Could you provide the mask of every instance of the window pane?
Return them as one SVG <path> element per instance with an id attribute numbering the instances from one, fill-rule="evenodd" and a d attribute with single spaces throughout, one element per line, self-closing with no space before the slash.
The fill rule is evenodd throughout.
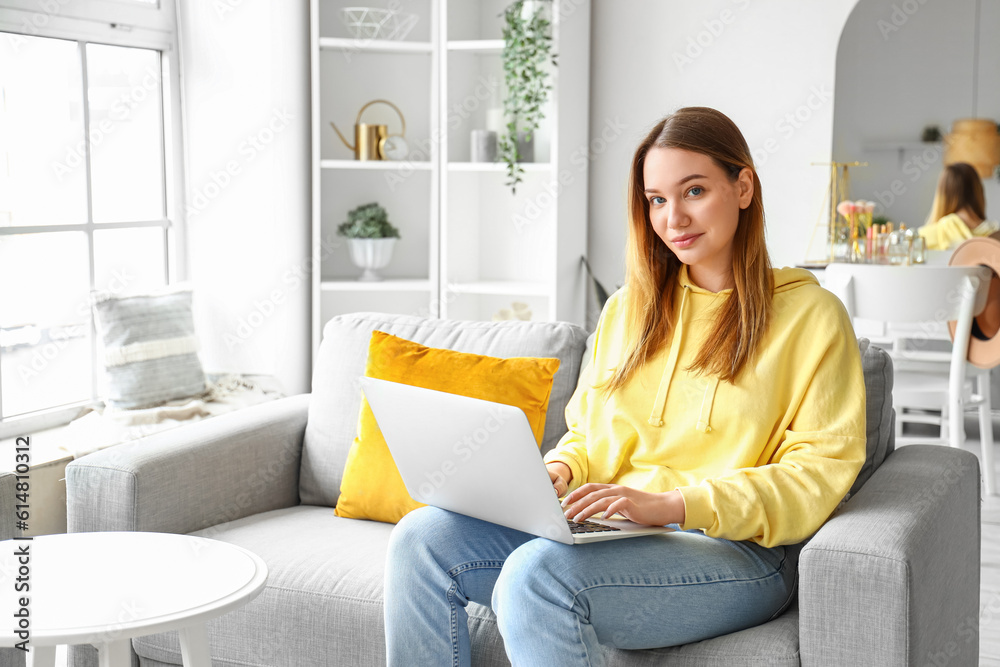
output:
<path id="1" fill-rule="evenodd" d="M 0 370 L 3 417 L 89 399 L 92 394 L 92 366 L 90 330 L 88 249 L 86 235 L 80 231 L 0 236 Z"/>
<path id="2" fill-rule="evenodd" d="M 29 225 L 50 225 L 80 223 L 87 221 L 86 180 L 82 84 L 82 75 L 78 47 L 75 42 L 0 32 L 0 226 Z"/>
<path id="3" fill-rule="evenodd" d="M 161 73 L 159 53 L 152 50 L 92 44 L 87 44 L 88 98 L 90 106 L 90 130 L 92 161 L 93 218 L 95 222 L 118 222 L 164 219 L 162 132 Z"/>
<path id="4" fill-rule="evenodd" d="M 119 294 L 147 291 L 166 285 L 165 274 L 163 240 L 164 233 L 162 228 L 138 228 L 132 229 L 100 230 L 95 232 L 95 282 L 97 289 Z"/>

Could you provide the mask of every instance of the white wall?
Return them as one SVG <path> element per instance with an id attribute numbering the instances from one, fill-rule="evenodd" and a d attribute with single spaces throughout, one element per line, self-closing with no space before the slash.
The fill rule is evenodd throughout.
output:
<path id="1" fill-rule="evenodd" d="M 775 266 L 792 265 L 803 260 L 820 213 L 828 181 L 828 170 L 809 163 L 830 161 L 834 105 L 833 101 L 836 52 L 841 31 L 856 0 L 830 0 L 821 3 L 796 0 L 674 0 L 632 0 L 627 3 L 597 0 L 593 3 L 591 59 L 591 147 L 595 154 L 591 167 L 589 250 L 592 268 L 607 288 L 616 286 L 624 280 L 625 192 L 629 163 L 636 144 L 661 117 L 682 106 L 712 106 L 724 112 L 741 128 L 754 154 L 761 178 L 768 229 L 768 246 Z M 612 127 L 621 127 L 616 139 Z M 603 132 L 611 141 L 600 140 Z"/>
<path id="2" fill-rule="evenodd" d="M 832 159 L 837 51 L 844 25 L 857 0 L 831 0 L 821 3 L 792 0 L 674 0 L 633 0 L 629 3 L 595 0 L 592 8 L 589 251 L 595 274 L 610 288 L 624 280 L 625 190 L 629 160 L 637 142 L 660 117 L 686 104 L 713 106 L 730 115 L 742 130 L 755 154 L 764 192 L 770 253 L 775 266 L 792 265 L 806 258 L 814 228 L 821 221 L 829 171 L 809 164 Z M 207 369 L 278 374 L 289 393 L 308 390 L 308 209 L 308 20 L 305 4 L 251 3 L 235 0 L 205 3 L 181 0 L 189 194 L 192 206 L 205 205 L 190 218 L 190 276 L 199 289 L 198 324 Z M 246 137 L 266 132 L 277 111 L 292 118 L 263 149 L 253 152 Z M 984 0 L 984 17 L 996 15 L 997 0 Z M 228 179 L 221 175 L 229 162 L 240 172 Z M 980 94 L 980 105 L 997 105 Z M 226 186 L 213 189 L 213 175 Z M 877 100 L 868 105 L 877 114 Z M 891 11 L 891 0 L 880 0 Z"/>
<path id="3" fill-rule="evenodd" d="M 182 95 L 186 152 L 188 276 L 195 286 L 195 314 L 203 364 L 208 372 L 264 373 L 277 376 L 288 394 L 308 391 L 310 378 L 309 305 L 309 204 L 308 3 L 182 0 L 178 0 L 182 64 Z"/>
<path id="4" fill-rule="evenodd" d="M 846 25 L 838 58 L 833 151 L 836 160 L 867 161 L 869 165 L 852 171 L 851 197 L 877 201 L 878 209 L 894 221 L 920 226 L 928 215 L 942 164 L 942 145 L 919 146 L 901 151 L 891 149 L 888 145 L 919 142 L 923 127 L 936 124 L 946 134 L 954 120 L 973 116 L 1000 119 L 1000 25 L 1000 0 L 981 0 L 978 48 L 978 81 L 973 84 L 973 64 L 977 41 L 975 22 L 977 0 L 950 0 L 946 3 L 897 3 L 886 0 L 861 0 Z M 1000 183 L 995 178 L 985 180 L 988 218 L 1000 217 Z"/>

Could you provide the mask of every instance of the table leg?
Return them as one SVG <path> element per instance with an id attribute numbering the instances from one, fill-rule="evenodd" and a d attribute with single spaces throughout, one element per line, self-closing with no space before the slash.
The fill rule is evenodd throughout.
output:
<path id="1" fill-rule="evenodd" d="M 27 667 L 54 667 L 56 648 L 55 646 L 29 646 L 29 650 L 26 657 L 26 663 Z"/>
<path id="2" fill-rule="evenodd" d="M 131 667 L 131 640 L 126 638 L 97 645 L 99 656 L 99 667 Z"/>
<path id="3" fill-rule="evenodd" d="M 206 624 L 202 623 L 180 629 L 179 634 L 182 656 L 183 667 L 211 667 L 211 655 Z"/>

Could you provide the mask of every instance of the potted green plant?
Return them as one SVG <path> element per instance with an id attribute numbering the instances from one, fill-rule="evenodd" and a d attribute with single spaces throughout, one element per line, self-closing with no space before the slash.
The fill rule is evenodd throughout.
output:
<path id="1" fill-rule="evenodd" d="M 391 259 L 394 244 L 400 237 L 399 230 L 389 222 L 386 210 L 376 202 L 359 206 L 348 213 L 348 220 L 337 227 L 337 234 L 348 239 L 348 247 L 351 260 L 360 268 L 364 270 L 357 280 L 366 281 L 383 280 L 376 270 L 386 267 Z"/>
<path id="2" fill-rule="evenodd" d="M 520 135 L 527 141 L 532 141 L 534 133 L 544 116 L 543 107 L 550 91 L 548 63 L 556 66 L 557 55 L 552 52 L 552 32 L 547 10 L 551 9 L 552 0 L 516 0 L 505 9 L 503 34 L 504 46 L 502 56 L 506 88 L 504 107 L 507 125 L 498 143 L 499 154 L 507 166 L 507 184 L 514 193 L 524 171 L 520 164 L 521 157 L 518 147 Z"/>

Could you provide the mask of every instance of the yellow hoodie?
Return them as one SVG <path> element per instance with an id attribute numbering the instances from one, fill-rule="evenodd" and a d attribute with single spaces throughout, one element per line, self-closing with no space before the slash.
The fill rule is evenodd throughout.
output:
<path id="1" fill-rule="evenodd" d="M 709 536 L 737 540 L 749 539 L 767 547 L 797 543 L 813 534 L 826 520 L 851 487 L 865 458 L 865 392 L 859 350 L 849 317 L 837 297 L 823 289 L 807 270 L 776 269 L 772 321 L 757 356 L 732 384 L 688 371 L 711 328 L 716 310 L 730 290 L 714 294 L 693 284 L 683 266 L 673 300 L 680 314 L 672 339 L 622 388 L 606 398 L 594 386 L 610 377 L 627 350 L 622 289 L 610 297 L 600 318 L 590 361 L 566 410 L 568 432 L 544 460 L 564 462 L 572 471 L 571 491 L 586 482 L 613 483 L 652 492 L 681 491 L 687 513 L 682 529 L 702 529 Z"/>
<path id="2" fill-rule="evenodd" d="M 928 250 L 946 250 L 968 239 L 975 237 L 986 237 L 1000 231 L 1000 224 L 996 221 L 984 221 L 971 231 L 963 218 L 953 213 L 940 218 L 937 222 L 925 224 L 918 229 L 918 234 L 924 238 Z"/>

